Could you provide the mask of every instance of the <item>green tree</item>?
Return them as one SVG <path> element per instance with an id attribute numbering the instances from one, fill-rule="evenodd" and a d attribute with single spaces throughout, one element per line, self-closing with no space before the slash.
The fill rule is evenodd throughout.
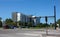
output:
<path id="1" fill-rule="evenodd" d="M 2 27 L 2 20 L 1 22 L 2 18 L 0 16 L 0 27 Z"/>
<path id="2" fill-rule="evenodd" d="M 58 18 L 57 23 L 60 24 L 60 19 L 59 20 Z"/>
<path id="3" fill-rule="evenodd" d="M 43 25 L 43 23 L 39 23 L 38 25 L 37 23 L 37 27 L 42 28 L 43 28 L 50 26 L 47 24 L 46 26 L 45 22 Z"/>
<path id="4" fill-rule="evenodd" d="M 20 27 L 21 23 L 22 25 L 21 21 L 18 21 Z"/>
<path id="5" fill-rule="evenodd" d="M 57 25 L 58 23 L 60 28 L 60 19 L 58 19 L 57 21 Z"/>
<path id="6" fill-rule="evenodd" d="M 1 16 L 0 18 L 0 22 L 2 20 Z"/>
<path id="7" fill-rule="evenodd" d="M 28 26 L 31 27 L 33 26 L 33 23 L 32 22 L 28 22 Z"/>
<path id="8" fill-rule="evenodd" d="M 5 22 L 7 25 L 12 24 L 13 23 L 12 19 L 6 19 Z"/>
<path id="9" fill-rule="evenodd" d="M 40 27 L 42 26 L 42 23 L 39 23 L 35 26 Z"/>
<path id="10" fill-rule="evenodd" d="M 18 20 L 19 26 L 25 26 L 23 27 L 27 26 L 27 22 L 23 22 L 19 21 Z"/>

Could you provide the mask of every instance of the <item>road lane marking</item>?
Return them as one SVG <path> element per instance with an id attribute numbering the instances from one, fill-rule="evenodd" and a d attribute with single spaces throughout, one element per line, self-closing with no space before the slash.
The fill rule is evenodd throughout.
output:
<path id="1" fill-rule="evenodd" d="M 42 35 L 41 34 L 31 33 L 16 33 L 17 35 L 21 35 L 32 36 L 38 36 L 42 37 Z"/>
<path id="2" fill-rule="evenodd" d="M 13 36 L 6 34 L 0 34 L 1 37 L 13 37 Z"/>

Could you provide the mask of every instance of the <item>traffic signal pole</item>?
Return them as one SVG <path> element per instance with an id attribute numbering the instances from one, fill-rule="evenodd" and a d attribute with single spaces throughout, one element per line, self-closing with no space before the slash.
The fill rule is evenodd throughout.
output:
<path id="1" fill-rule="evenodd" d="M 56 31 L 56 8 L 54 4 L 54 19 L 55 29 Z"/>
<path id="2" fill-rule="evenodd" d="M 47 21 L 47 16 L 45 16 L 46 26 L 46 35 L 48 35 L 48 28 L 47 23 L 48 19 Z"/>

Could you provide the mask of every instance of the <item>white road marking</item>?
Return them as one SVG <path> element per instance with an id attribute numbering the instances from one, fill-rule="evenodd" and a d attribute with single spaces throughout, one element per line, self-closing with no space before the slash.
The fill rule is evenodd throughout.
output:
<path id="1" fill-rule="evenodd" d="M 55 36 L 45 36 L 48 37 L 57 37 Z"/>
<path id="2" fill-rule="evenodd" d="M 1 37 L 14 37 L 7 34 L 0 34 Z"/>
<path id="3" fill-rule="evenodd" d="M 39 36 L 39 34 L 34 34 L 28 33 L 24 33 L 24 35 L 33 36 Z"/>
<path id="4" fill-rule="evenodd" d="M 29 33 L 15 33 L 18 35 L 23 34 L 21 35 L 32 36 L 38 36 L 42 37 L 42 35 L 41 34 Z"/>

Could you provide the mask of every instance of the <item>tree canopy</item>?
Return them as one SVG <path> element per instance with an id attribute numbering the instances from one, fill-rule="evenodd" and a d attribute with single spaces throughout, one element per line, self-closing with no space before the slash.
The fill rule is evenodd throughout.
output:
<path id="1" fill-rule="evenodd" d="M 60 19 L 58 19 L 57 22 L 57 24 L 60 24 Z"/>
<path id="2" fill-rule="evenodd" d="M 14 23 L 13 22 L 12 19 L 6 19 L 5 22 L 7 25 L 10 24 Z"/>
<path id="3" fill-rule="evenodd" d="M 2 20 L 1 22 L 2 18 L 0 16 L 0 27 L 2 27 Z"/>

